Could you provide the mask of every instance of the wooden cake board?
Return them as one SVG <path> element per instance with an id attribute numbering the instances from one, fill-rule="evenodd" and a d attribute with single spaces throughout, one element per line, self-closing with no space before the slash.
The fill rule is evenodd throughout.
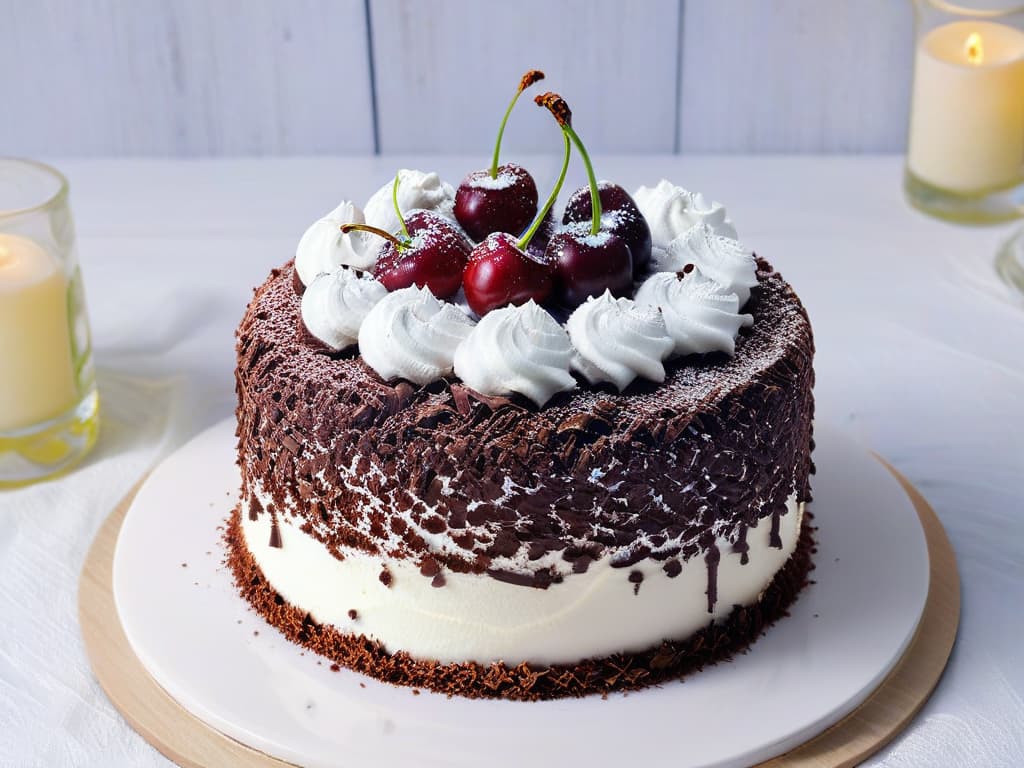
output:
<path id="1" fill-rule="evenodd" d="M 109 698 L 131 726 L 164 755 L 184 768 L 207 768 L 230 765 L 263 766 L 286 766 L 291 765 L 252 749 L 216 731 L 183 709 L 151 678 L 133 652 L 121 626 L 112 591 L 112 568 L 115 546 L 122 521 L 142 482 L 107 517 L 90 548 L 82 572 L 79 594 L 79 618 L 86 650 L 96 677 Z M 917 511 L 926 538 L 930 564 L 930 579 L 927 599 L 917 631 L 907 649 L 888 676 L 863 704 L 835 725 L 786 754 L 760 764 L 757 768 L 842 768 L 854 766 L 892 740 L 906 726 L 925 703 L 941 677 L 956 639 L 960 609 L 960 587 L 955 556 L 943 527 L 928 503 L 898 471 L 879 458 L 900 483 Z"/>

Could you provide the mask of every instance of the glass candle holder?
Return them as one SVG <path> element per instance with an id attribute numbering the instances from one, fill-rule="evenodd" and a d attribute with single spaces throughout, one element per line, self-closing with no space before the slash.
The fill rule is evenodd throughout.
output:
<path id="1" fill-rule="evenodd" d="M 80 271 L 77 260 L 67 181 L 57 170 L 38 162 L 0 157 L 0 488 L 17 486 L 59 475 L 81 459 L 96 442 L 98 430 L 98 405 L 90 335 Z"/>
<path id="2" fill-rule="evenodd" d="M 997 254 L 996 263 L 996 271 L 1006 284 L 1020 293 L 1024 295 L 1024 228 L 1013 235 L 1002 247 Z"/>
<path id="3" fill-rule="evenodd" d="M 925 212 L 944 219 L 969 223 L 991 223 L 1024 216 L 1024 5 L 1006 5 L 986 9 L 966 7 L 941 0 L 914 0 L 916 23 L 915 68 L 911 103 L 905 183 L 905 192 L 911 204 Z M 987 0 L 997 6 L 999 0 Z"/>

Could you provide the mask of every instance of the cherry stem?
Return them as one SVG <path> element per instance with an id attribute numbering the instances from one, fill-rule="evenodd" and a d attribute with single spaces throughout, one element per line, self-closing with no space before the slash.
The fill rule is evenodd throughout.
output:
<path id="1" fill-rule="evenodd" d="M 398 192 L 400 181 L 400 171 L 396 173 L 395 179 L 393 184 L 392 195 L 393 206 L 400 224 L 401 231 L 407 240 L 411 238 L 409 233 L 401 210 L 398 201 Z"/>
<path id="2" fill-rule="evenodd" d="M 565 124 L 562 128 L 572 140 L 580 154 L 584 163 L 588 177 L 591 195 L 592 207 L 591 235 L 599 234 L 602 212 L 598 185 L 591 161 L 581 141 L 571 125 Z"/>
<path id="3" fill-rule="evenodd" d="M 492 179 L 496 179 L 499 162 L 500 150 L 504 131 L 508 120 L 519 98 L 524 90 L 536 82 L 544 78 L 544 74 L 537 70 L 530 70 L 525 74 L 521 80 L 517 90 L 506 111 L 500 124 L 490 170 L 490 175 Z"/>
<path id="4" fill-rule="evenodd" d="M 340 230 L 344 234 L 354 231 L 359 231 L 368 232 L 374 234 L 383 238 L 395 245 L 399 250 L 403 250 L 408 246 L 408 242 L 404 242 L 392 234 L 382 229 L 365 224 L 351 223 L 341 225 Z"/>
<path id="5" fill-rule="evenodd" d="M 560 192 L 567 174 L 571 151 L 570 138 L 568 132 L 563 129 L 563 134 L 565 147 L 563 165 L 559 176 L 552 192 L 545 204 L 539 211 L 532 224 L 517 243 L 517 247 L 524 251 L 540 227 L 543 221 L 552 207 Z"/>

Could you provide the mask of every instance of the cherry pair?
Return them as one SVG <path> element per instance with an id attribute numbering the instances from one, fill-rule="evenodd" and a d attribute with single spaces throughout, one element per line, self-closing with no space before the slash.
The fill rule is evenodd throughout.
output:
<path id="1" fill-rule="evenodd" d="M 597 182 L 588 154 L 571 124 L 571 113 L 564 99 L 552 92 L 535 98 L 538 105 L 548 108 L 562 129 L 565 149 L 562 169 L 553 191 L 527 231 L 518 239 L 507 231 L 493 231 L 472 251 L 463 276 L 463 284 L 468 304 L 479 315 L 508 304 L 521 304 L 532 299 L 541 304 L 553 301 L 563 308 L 573 309 L 591 296 L 599 295 L 607 289 L 617 296 L 629 294 L 635 277 L 647 267 L 651 253 L 651 237 L 649 228 L 631 197 L 618 185 Z M 529 247 L 546 222 L 550 228 L 549 214 L 564 181 L 573 144 L 579 152 L 587 171 L 589 186 L 577 190 L 570 198 L 563 216 L 563 228 L 551 236 L 542 254 Z M 476 221 L 478 231 L 486 228 Z"/>

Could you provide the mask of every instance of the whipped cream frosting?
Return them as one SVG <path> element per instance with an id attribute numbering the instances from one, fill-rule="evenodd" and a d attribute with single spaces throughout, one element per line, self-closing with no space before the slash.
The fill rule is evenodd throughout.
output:
<path id="1" fill-rule="evenodd" d="M 694 269 L 687 273 L 658 272 L 652 275 L 640 286 L 635 297 L 636 304 L 643 306 L 655 306 L 661 309 L 669 336 L 674 340 L 674 354 L 684 355 L 721 351 L 733 356 L 735 349 L 735 339 L 741 326 L 750 326 L 754 320 L 750 314 L 739 314 L 740 302 L 738 296 L 725 290 L 721 285 Z"/>
<path id="2" fill-rule="evenodd" d="M 631 300 L 624 298 L 614 299 L 608 290 L 599 297 L 591 297 L 574 311 L 567 321 L 566 327 L 575 351 L 571 363 L 573 369 L 578 371 L 592 384 L 611 382 L 621 391 L 638 376 L 660 383 L 665 380 L 665 371 L 662 361 L 672 353 L 675 345 L 667 330 L 665 321 L 659 308 L 655 306 L 639 306 Z"/>
<path id="3" fill-rule="evenodd" d="M 568 333 L 550 314 L 531 300 L 525 304 L 491 311 L 483 317 L 463 344 L 455 352 L 454 370 L 465 384 L 486 395 L 505 395 L 518 392 L 542 407 L 557 392 L 573 390 L 577 384 L 570 372 L 573 350 Z"/>
<path id="4" fill-rule="evenodd" d="M 442 181 L 437 173 L 406 169 L 398 171 L 399 178 L 398 203 L 404 217 L 412 210 L 421 209 L 435 211 L 453 220 L 455 189 L 449 184 Z M 393 180 L 379 188 L 371 197 L 364 208 L 365 223 L 392 233 L 397 233 L 400 229 L 400 223 L 394 208 L 392 196 Z"/>
<path id="5" fill-rule="evenodd" d="M 454 351 L 473 331 L 473 322 L 453 304 L 437 300 L 429 289 L 410 286 L 386 295 L 368 313 L 359 330 L 358 341 L 363 360 L 385 380 L 401 378 L 423 386 L 452 373 Z"/>
<path id="6" fill-rule="evenodd" d="M 303 323 L 308 331 L 321 342 L 337 351 L 357 343 L 360 328 L 366 316 L 375 305 L 388 294 L 387 289 L 378 281 L 368 275 L 360 276 L 353 270 L 346 267 L 340 267 L 332 272 L 319 274 L 308 286 L 301 300 L 301 314 Z"/>
<path id="7" fill-rule="evenodd" d="M 363 271 L 373 267 L 382 242 L 379 238 L 369 239 L 356 232 L 342 235 L 340 228 L 343 223 L 364 223 L 364 212 L 350 201 L 344 201 L 332 211 L 312 224 L 303 235 L 296 249 L 295 268 L 303 284 L 309 286 L 319 274 L 332 271 L 343 264 Z"/>
<path id="8" fill-rule="evenodd" d="M 651 230 L 653 250 L 655 254 L 661 249 L 665 249 L 676 238 L 698 223 L 705 223 L 717 234 L 733 238 L 737 237 L 736 229 L 727 217 L 726 210 L 719 202 L 709 202 L 701 193 L 692 193 L 662 178 L 654 187 L 641 186 L 633 195 L 635 201 Z"/>
<path id="9" fill-rule="evenodd" d="M 720 235 L 706 222 L 700 222 L 676 238 L 664 249 L 655 254 L 653 260 L 656 271 L 673 272 L 681 271 L 687 264 L 694 264 L 702 274 L 718 283 L 728 292 L 737 294 L 741 308 L 749 300 L 751 288 L 757 285 L 756 265 L 753 253 L 734 238 Z"/>
<path id="10" fill-rule="evenodd" d="M 302 301 L 302 321 L 313 336 L 336 351 L 358 343 L 363 360 L 384 379 L 401 378 L 423 385 L 455 373 L 469 386 L 487 395 L 522 394 L 542 407 L 555 393 L 575 389 L 574 371 L 593 384 L 610 383 L 622 391 L 639 376 L 657 383 L 665 381 L 664 361 L 670 356 L 720 351 L 733 355 L 739 328 L 752 324 L 752 316 L 740 313 L 758 282 L 754 254 L 741 244 L 723 206 L 663 179 L 652 187 L 641 186 L 633 196 L 652 233 L 654 273 L 638 286 L 634 299 L 615 299 L 607 292 L 578 306 L 563 326 L 535 302 L 491 311 L 476 326 L 465 308 L 437 300 L 429 290 L 412 287 L 388 294 L 380 282 L 352 271 L 372 269 L 382 246 L 379 237 L 364 232 L 340 233 L 343 222 L 365 223 L 395 233 L 401 228 L 392 200 L 393 180 L 374 192 L 363 211 L 348 200 L 312 225 L 303 236 L 296 252 L 295 269 L 308 290 Z M 435 173 L 402 168 L 399 173 L 398 202 L 404 214 L 421 208 L 453 219 L 455 190 Z"/>

